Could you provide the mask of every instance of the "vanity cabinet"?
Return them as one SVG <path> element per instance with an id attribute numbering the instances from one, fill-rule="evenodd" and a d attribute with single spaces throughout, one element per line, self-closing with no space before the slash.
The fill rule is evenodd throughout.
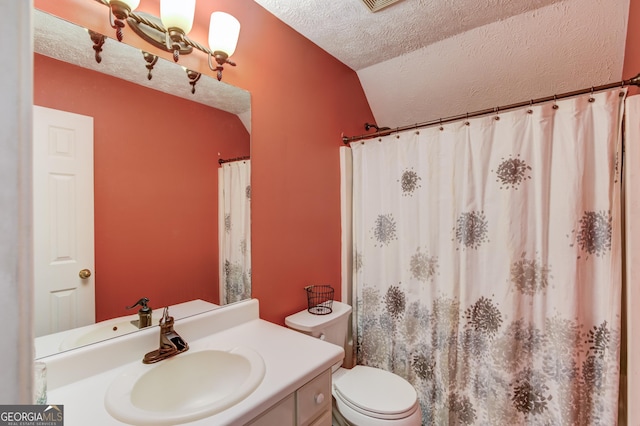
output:
<path id="1" fill-rule="evenodd" d="M 296 424 L 295 397 L 295 394 L 291 394 L 261 415 L 256 419 L 248 423 L 249 426 L 270 426 L 275 425 L 290 426 Z"/>
<path id="2" fill-rule="evenodd" d="M 331 370 L 329 369 L 312 380 L 300 388 L 296 392 L 296 421 L 298 426 L 331 426 L 331 413 L 332 405 L 331 382 Z M 328 423 L 326 415 L 328 412 Z"/>
<path id="3" fill-rule="evenodd" d="M 248 424 L 254 426 L 271 426 L 275 425 L 288 426 L 331 426 L 332 417 L 331 376 L 331 370 L 329 369 L 301 387 L 293 394 L 288 396 L 254 420 Z"/>
<path id="4" fill-rule="evenodd" d="M 197 367 L 190 356 L 209 351 L 225 351 L 232 346 L 236 355 L 244 357 L 252 369 L 261 365 L 254 356 L 259 356 L 263 361 L 266 374 L 260 376 L 263 380 L 250 394 L 234 405 L 207 417 L 202 413 L 194 414 L 192 425 L 317 426 L 332 426 L 331 366 L 343 360 L 344 352 L 340 347 L 260 319 L 257 300 L 253 299 L 181 319 L 176 328 L 182 338 L 189 343 L 189 352 L 175 356 L 173 364 L 176 369 L 167 370 L 162 365 L 173 360 L 162 361 L 159 367 L 147 366 L 140 361 L 147 351 L 158 347 L 158 329 L 151 328 L 53 355 L 42 360 L 47 363 L 48 400 L 65 405 L 65 426 L 85 426 L 89 417 L 92 424 L 111 425 L 116 421 L 108 409 L 106 395 L 113 392 L 116 383 L 123 385 L 121 396 L 126 399 L 136 384 L 123 383 L 125 379 L 152 371 L 159 381 L 170 383 L 177 368 L 185 369 L 185 376 L 192 377 L 193 367 L 205 369 L 204 365 Z M 173 409 L 164 404 L 145 409 L 136 408 L 146 416 L 158 416 L 158 424 L 170 424 L 172 419 L 190 413 L 188 403 Z M 191 398 L 196 408 L 201 395 L 197 392 Z M 209 359 L 202 362 L 207 365 L 214 361 Z M 216 362 L 227 362 L 221 357 Z M 285 355 L 282 348 L 288 348 Z"/>

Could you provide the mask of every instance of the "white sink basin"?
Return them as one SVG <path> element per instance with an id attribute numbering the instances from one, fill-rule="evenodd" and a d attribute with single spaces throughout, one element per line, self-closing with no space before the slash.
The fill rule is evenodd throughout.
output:
<path id="1" fill-rule="evenodd" d="M 127 423 L 138 425 L 172 425 L 202 419 L 227 409 L 249 396 L 261 383 L 265 373 L 264 361 L 258 353 L 248 348 L 239 347 L 229 351 L 217 350 L 203 350 L 183 353 L 151 365 L 139 364 L 117 377 L 108 389 L 105 398 L 105 408 L 114 418 Z"/>

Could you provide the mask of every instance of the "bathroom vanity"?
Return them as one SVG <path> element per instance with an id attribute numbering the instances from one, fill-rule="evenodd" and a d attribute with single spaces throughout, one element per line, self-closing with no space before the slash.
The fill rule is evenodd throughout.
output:
<path id="1" fill-rule="evenodd" d="M 254 299 L 176 321 L 175 330 L 189 345 L 188 351 L 151 365 L 141 363 L 144 355 L 158 347 L 160 327 L 154 326 L 139 332 L 40 359 L 48 365 L 48 403 L 63 405 L 65 426 L 134 424 L 247 425 L 278 425 L 331 426 L 331 366 L 345 356 L 342 348 L 259 319 L 259 302 Z M 203 390 L 207 382 L 219 380 L 220 388 L 228 389 L 229 399 Z M 172 393 L 178 401 L 174 405 L 172 398 L 156 403 L 155 398 L 165 398 Z M 179 383 L 182 377 L 192 378 L 185 383 Z M 118 419 L 112 415 L 117 405 Z M 176 367 L 185 369 L 176 375 Z M 234 386 L 236 380 L 245 382 Z M 190 401 L 190 391 L 195 397 Z"/>
<path id="2" fill-rule="evenodd" d="M 332 419 L 331 386 L 331 370 L 329 369 L 317 377 L 297 389 L 295 393 L 289 395 L 248 424 L 252 426 L 271 426 L 275 425 L 288 426 L 298 425 L 301 426 L 330 426 Z"/>

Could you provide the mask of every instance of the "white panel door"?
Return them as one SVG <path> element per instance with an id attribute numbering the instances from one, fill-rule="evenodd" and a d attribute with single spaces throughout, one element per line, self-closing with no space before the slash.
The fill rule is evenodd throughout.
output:
<path id="1" fill-rule="evenodd" d="M 93 177 L 93 118 L 34 105 L 33 123 L 33 197 L 35 310 L 35 335 L 39 336 L 90 324 L 95 322 L 94 226 Z"/>

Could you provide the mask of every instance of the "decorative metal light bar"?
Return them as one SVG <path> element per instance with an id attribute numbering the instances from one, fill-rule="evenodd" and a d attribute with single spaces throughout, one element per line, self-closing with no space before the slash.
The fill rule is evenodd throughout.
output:
<path id="1" fill-rule="evenodd" d="M 141 12 L 134 12 L 141 0 L 93 0 L 109 7 L 109 20 L 111 27 L 116 30 L 116 38 L 121 42 L 124 36 L 123 30 L 125 20 L 138 35 L 146 41 L 160 48 L 172 53 L 174 61 L 178 62 L 180 54 L 188 54 L 194 48 L 208 55 L 208 65 L 211 70 L 216 72 L 218 81 L 222 80 L 222 73 L 224 65 L 237 66 L 229 58 L 235 51 L 240 29 L 240 24 L 235 17 L 223 12 L 214 12 L 211 16 L 209 32 L 209 48 L 188 37 L 187 33 L 191 30 L 195 5 L 195 0 L 161 0 L 161 18 Z"/>

